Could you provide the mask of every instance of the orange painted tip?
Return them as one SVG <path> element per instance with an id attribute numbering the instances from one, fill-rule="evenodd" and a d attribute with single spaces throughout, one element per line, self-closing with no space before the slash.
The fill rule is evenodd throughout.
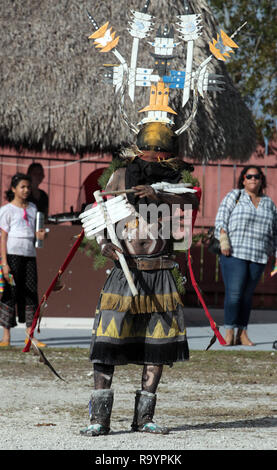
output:
<path id="1" fill-rule="evenodd" d="M 177 115 L 177 113 L 170 107 L 165 105 L 159 104 L 153 104 L 149 105 L 138 111 L 141 112 L 158 111 L 162 111 Z"/>
<path id="2" fill-rule="evenodd" d="M 220 50 L 215 46 L 218 44 L 220 37 L 224 46 L 226 46 L 230 48 L 238 48 L 239 46 L 222 30 L 220 30 L 220 34 L 221 35 L 217 34 L 217 40 L 213 39 L 213 41 L 209 43 L 209 48 L 212 54 L 218 59 L 226 62 L 226 58 L 230 57 L 230 53 L 234 53 L 234 51 L 230 49 L 230 50 L 224 52 L 220 52 Z"/>
<path id="3" fill-rule="evenodd" d="M 101 52 L 108 52 L 117 46 L 120 36 L 119 36 L 117 37 L 113 40 L 114 41 L 108 43 L 107 46 L 103 47 L 100 51 Z"/>
<path id="4" fill-rule="evenodd" d="M 91 35 L 90 34 L 89 39 L 94 39 L 104 36 L 104 34 L 105 34 L 109 24 L 109 22 L 107 22 L 103 25 L 96 31 Z"/>
<path id="5" fill-rule="evenodd" d="M 239 48 L 239 47 L 226 33 L 222 30 L 220 30 L 221 34 L 221 37 L 223 41 L 223 44 L 228 46 L 231 47 L 235 48 Z"/>
<path id="6" fill-rule="evenodd" d="M 115 38 L 116 31 L 115 33 L 115 30 L 112 34 L 112 28 L 110 28 L 107 33 L 107 37 L 106 39 L 106 34 L 104 37 L 97 39 L 94 41 L 96 49 L 97 48 L 104 48 L 108 45 L 110 45 Z"/>
<path id="7" fill-rule="evenodd" d="M 230 53 L 234 53 L 233 49 L 222 53 L 213 45 L 218 43 L 214 40 L 215 41 L 214 44 L 210 43 L 209 46 L 209 48 L 212 54 L 218 59 L 224 61 L 226 61 L 227 60 L 225 59 L 230 57 Z"/>
<path id="8" fill-rule="evenodd" d="M 209 48 L 211 52 L 217 59 L 225 61 L 226 59 L 215 46 L 216 43 L 217 45 L 217 41 L 213 40 L 213 43 L 209 43 Z"/>

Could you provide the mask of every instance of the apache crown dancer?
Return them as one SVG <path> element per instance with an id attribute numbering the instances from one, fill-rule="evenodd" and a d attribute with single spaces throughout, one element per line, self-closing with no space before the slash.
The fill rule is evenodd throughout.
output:
<path id="1" fill-rule="evenodd" d="M 143 365 L 141 390 L 137 392 L 132 430 L 165 434 L 165 429 L 153 422 L 157 388 L 162 374 L 163 366 L 188 359 L 189 354 L 184 321 L 184 307 L 176 287 L 171 271 L 175 264 L 172 239 L 153 238 L 153 223 L 149 234 L 149 223 L 138 215 L 140 204 L 176 204 L 183 206 L 188 203 L 195 210 L 199 203 L 196 193 L 177 194 L 154 190 L 150 184 L 160 181 L 178 183 L 182 181 L 182 170 L 191 167 L 172 155 L 174 138 L 170 129 L 155 123 L 159 130 L 163 129 L 165 135 L 158 133 L 148 135 L 148 126 L 138 136 L 138 143 L 141 153 L 130 160 L 126 167 L 115 170 L 106 188 L 106 192 L 117 191 L 134 188 L 135 192 L 127 195 L 133 209 L 132 213 L 122 225 L 122 250 L 104 238 L 98 237 L 103 255 L 113 260 L 115 265 L 105 284 L 100 297 L 96 313 L 90 356 L 94 366 L 94 375 L 95 389 L 92 393 L 90 408 L 91 424 L 80 433 L 88 435 L 106 434 L 109 430 L 113 399 L 112 380 L 115 366 L 130 363 Z M 124 252 L 138 295 L 133 297 L 118 260 L 118 251 Z M 160 225 L 163 220 L 158 220 L 155 225 Z"/>
<path id="2" fill-rule="evenodd" d="M 94 19 L 89 15 L 95 31 L 90 37 L 101 52 L 112 52 L 119 61 L 119 65 L 113 67 L 109 74 L 116 91 L 120 96 L 120 109 L 124 121 L 137 136 L 136 145 L 122 153 L 126 158 L 126 166 L 118 169 L 112 175 L 104 193 L 123 193 L 129 210 L 127 219 L 122 208 L 122 217 L 112 212 L 107 216 L 109 201 L 104 202 L 102 195 L 97 195 L 97 209 L 87 208 L 80 216 L 87 239 L 95 237 L 95 211 L 102 209 L 102 228 L 106 227 L 108 236 L 98 234 L 97 239 L 103 255 L 113 260 L 115 265 L 105 283 L 100 296 L 96 313 L 90 355 L 94 370 L 94 387 L 90 402 L 90 425 L 80 431 L 82 435 L 95 436 L 107 434 L 110 429 L 110 420 L 113 403 L 113 391 L 111 387 L 115 366 L 130 363 L 143 365 L 141 390 L 137 390 L 132 430 L 153 433 L 167 433 L 167 429 L 153 422 L 157 388 L 162 374 L 163 366 L 188 359 L 189 355 L 184 319 L 184 307 L 172 275 L 172 270 L 175 266 L 173 236 L 163 236 L 163 231 L 157 230 L 153 236 L 153 229 L 169 223 L 162 215 L 153 221 L 141 215 L 142 207 L 149 204 L 158 207 L 164 206 L 170 209 L 177 204 L 182 208 L 188 204 L 194 212 L 199 206 L 200 191 L 186 187 L 178 192 L 174 187 L 185 186 L 184 171 L 193 171 L 192 167 L 178 158 L 177 137 L 188 128 L 197 111 L 198 96 L 210 90 L 217 90 L 220 77 L 207 73 L 207 65 L 214 56 L 223 61 L 236 45 L 222 30 L 220 36 L 210 44 L 211 55 L 193 72 L 193 43 L 201 35 L 200 15 L 190 14 L 188 3 L 184 2 L 185 14 L 178 17 L 179 38 L 187 43 L 186 71 L 169 70 L 174 48 L 180 44 L 174 41 L 174 27 L 159 27 L 154 42 L 150 43 L 154 50 L 149 57 L 155 59 L 152 68 L 137 68 L 138 42 L 147 36 L 154 23 L 153 18 L 147 11 L 150 1 L 146 2 L 141 12 L 132 11 L 133 19 L 128 30 L 133 39 L 130 67 L 117 48 L 119 39 L 106 22 L 100 29 Z M 126 94 L 133 102 L 137 85 L 150 88 L 150 104 L 139 111 L 147 114 L 137 125 L 131 124 L 123 107 Z M 187 104 L 192 90 L 193 96 L 192 113 L 182 127 L 174 131 L 172 115 L 177 114 L 168 104 L 170 88 L 178 89 L 183 93 L 182 106 Z M 114 234 L 117 227 L 116 233 L 121 240 L 121 245 Z"/>

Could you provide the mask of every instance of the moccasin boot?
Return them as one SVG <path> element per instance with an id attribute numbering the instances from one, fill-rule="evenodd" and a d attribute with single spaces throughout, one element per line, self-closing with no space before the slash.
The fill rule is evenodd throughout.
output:
<path id="1" fill-rule="evenodd" d="M 90 436 L 94 436 L 105 435 L 109 433 L 110 429 L 110 421 L 113 403 L 113 390 L 107 389 L 100 389 L 98 390 L 93 390 L 89 404 L 90 423 L 91 423 L 88 427 L 80 430 L 80 435 Z"/>
<path id="2" fill-rule="evenodd" d="M 136 391 L 135 403 L 134 416 L 132 426 L 132 430 L 135 431 L 151 433 L 158 434 L 168 434 L 168 429 L 160 426 L 153 422 L 153 418 L 155 410 L 156 402 L 156 394 L 151 393 L 146 391 Z"/>

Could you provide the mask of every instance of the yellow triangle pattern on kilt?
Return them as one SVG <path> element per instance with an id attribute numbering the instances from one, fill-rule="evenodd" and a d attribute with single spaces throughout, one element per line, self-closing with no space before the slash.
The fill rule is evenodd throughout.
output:
<path id="1" fill-rule="evenodd" d="M 96 333 L 97 338 L 103 337 L 116 339 L 120 340 L 136 338 L 140 337 L 144 338 L 159 339 L 168 339 L 186 335 L 186 328 L 181 332 L 175 317 L 173 316 L 171 325 L 166 332 L 163 326 L 161 321 L 158 319 L 154 328 L 152 332 L 147 327 L 145 332 L 144 322 L 141 326 L 141 331 L 134 328 L 133 322 L 126 319 L 124 319 L 121 331 L 121 334 L 118 330 L 114 316 L 105 330 L 103 332 L 102 319 L 100 321 Z"/>

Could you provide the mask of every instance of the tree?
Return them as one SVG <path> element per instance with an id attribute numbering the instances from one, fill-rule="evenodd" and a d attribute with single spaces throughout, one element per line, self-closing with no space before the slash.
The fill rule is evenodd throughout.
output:
<path id="1" fill-rule="evenodd" d="M 239 48 L 227 65 L 227 69 L 242 95 L 246 103 L 252 111 L 257 128 L 258 140 L 261 142 L 272 137 L 276 133 L 277 99 L 277 63 L 276 48 L 277 26 L 277 3 L 271 0 L 208 0 L 211 9 L 217 20 L 220 27 L 228 34 L 232 33 L 242 24 L 247 21 L 246 25 L 239 34 Z"/>

